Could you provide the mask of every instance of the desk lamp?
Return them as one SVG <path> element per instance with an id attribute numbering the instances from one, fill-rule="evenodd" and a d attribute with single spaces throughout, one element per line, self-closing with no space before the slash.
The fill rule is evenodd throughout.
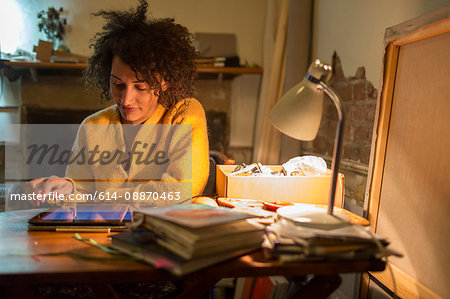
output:
<path id="1" fill-rule="evenodd" d="M 338 119 L 334 147 L 332 166 L 332 178 L 327 213 L 319 212 L 306 212 L 300 217 L 296 217 L 296 222 L 312 227 L 323 228 L 330 228 L 342 226 L 348 224 L 348 219 L 345 215 L 333 212 L 339 167 L 344 118 L 344 113 L 342 103 L 339 97 L 333 89 L 326 84 L 332 75 L 332 70 L 331 66 L 323 63 L 317 58 L 311 65 L 304 79 L 286 93 L 274 107 L 271 112 L 270 118 L 274 126 L 281 132 L 295 139 L 307 141 L 313 140 L 316 136 L 318 131 L 321 119 L 323 107 L 323 96 L 324 92 L 328 95 L 333 102 L 337 110 Z"/>

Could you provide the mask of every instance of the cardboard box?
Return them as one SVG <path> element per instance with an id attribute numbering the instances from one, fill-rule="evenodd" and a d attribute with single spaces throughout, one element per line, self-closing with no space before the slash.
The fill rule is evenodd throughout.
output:
<path id="1" fill-rule="evenodd" d="M 236 165 L 217 165 L 216 187 L 219 197 L 249 199 L 253 199 L 267 201 L 277 201 L 319 204 L 328 204 L 330 187 L 331 187 L 331 170 L 329 170 L 327 175 L 314 177 L 308 176 L 277 176 L 269 177 L 247 176 L 232 176 L 228 175 L 236 168 Z M 344 191 L 344 178 L 343 174 L 339 174 L 334 206 L 343 207 Z M 275 171 L 280 171 L 282 166 L 268 166 Z"/>

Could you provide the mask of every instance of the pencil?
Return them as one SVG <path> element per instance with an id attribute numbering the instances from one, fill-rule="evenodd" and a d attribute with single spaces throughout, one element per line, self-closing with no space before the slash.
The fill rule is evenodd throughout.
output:
<path id="1" fill-rule="evenodd" d="M 88 232 L 105 233 L 110 233 L 110 228 L 56 228 L 56 232 Z"/>

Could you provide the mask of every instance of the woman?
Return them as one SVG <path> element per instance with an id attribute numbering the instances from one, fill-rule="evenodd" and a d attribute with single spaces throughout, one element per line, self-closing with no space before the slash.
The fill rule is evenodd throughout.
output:
<path id="1" fill-rule="evenodd" d="M 147 3 L 142 0 L 136 11 L 125 12 L 111 11 L 101 11 L 95 14 L 108 20 L 102 32 L 96 34 L 93 40 L 94 54 L 89 60 L 84 79 L 88 86 L 100 90 L 101 99 L 113 99 L 115 104 L 86 118 L 80 126 L 66 173 L 66 178 L 62 179 L 55 176 L 30 182 L 29 187 L 37 193 L 59 192 L 79 201 L 92 200 L 87 195 L 95 194 L 96 200 L 123 201 L 142 204 L 163 205 L 178 203 L 201 193 L 206 185 L 209 170 L 208 143 L 205 114 L 201 104 L 193 98 L 196 73 L 195 64 L 196 53 L 191 43 L 192 36 L 186 28 L 168 19 L 150 20 L 146 18 Z"/>

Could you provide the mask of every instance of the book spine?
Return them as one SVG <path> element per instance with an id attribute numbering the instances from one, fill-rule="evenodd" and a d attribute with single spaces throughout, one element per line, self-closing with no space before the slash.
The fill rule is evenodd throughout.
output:
<path id="1" fill-rule="evenodd" d="M 258 277 L 255 282 L 253 290 L 251 297 L 251 299 L 269 299 L 272 293 L 272 291 L 274 287 L 273 281 L 271 280 L 269 276 L 264 276 L 262 277 Z"/>
<path id="2" fill-rule="evenodd" d="M 236 299 L 250 299 L 251 294 L 253 290 L 255 279 L 254 277 L 238 277 L 236 281 L 235 293 L 233 298 Z"/>

